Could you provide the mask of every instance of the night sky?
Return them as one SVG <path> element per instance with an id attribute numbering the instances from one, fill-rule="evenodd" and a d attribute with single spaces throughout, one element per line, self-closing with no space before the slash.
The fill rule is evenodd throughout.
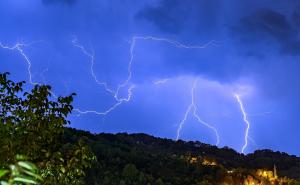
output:
<path id="1" fill-rule="evenodd" d="M 113 133 L 122 132 L 134 133 L 140 132 L 176 140 L 177 132 L 181 127 L 179 138 L 183 140 L 197 140 L 211 144 L 216 144 L 216 137 L 213 127 L 218 132 L 220 141 L 218 147 L 229 146 L 240 152 L 245 144 L 245 136 L 247 124 L 243 119 L 242 109 L 234 94 L 239 96 L 250 123 L 248 142 L 244 152 L 247 153 L 266 148 L 300 155 L 300 123 L 299 119 L 300 97 L 300 0 L 144 0 L 0 0 L 0 72 L 10 72 L 14 81 L 26 80 L 31 88 L 30 82 L 51 85 L 55 95 L 68 95 L 73 92 L 77 94 L 73 104 L 76 109 L 70 117 L 72 127 L 87 130 L 94 133 L 107 132 Z M 199 122 L 195 114 L 204 122 Z M 192 91 L 194 103 L 192 104 Z M 17 43 L 26 45 L 15 45 Z"/>

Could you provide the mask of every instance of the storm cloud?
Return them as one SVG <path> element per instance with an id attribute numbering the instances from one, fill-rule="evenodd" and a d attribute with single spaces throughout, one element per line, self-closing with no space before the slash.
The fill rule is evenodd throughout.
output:
<path id="1" fill-rule="evenodd" d="M 77 0 L 42 0 L 43 4 L 47 5 L 58 4 L 62 4 L 71 5 L 75 4 Z"/>
<path id="2" fill-rule="evenodd" d="M 178 125 L 191 101 L 190 91 L 194 80 L 199 79 L 195 97 L 201 118 L 217 127 L 220 132 L 221 146 L 227 145 L 239 150 L 243 143 L 244 125 L 238 105 L 232 93 L 241 93 L 251 124 L 250 135 L 259 146 L 249 145 L 248 152 L 258 148 L 268 148 L 300 154 L 298 148 L 300 137 L 298 131 L 300 127 L 298 123 L 300 84 L 299 42 L 300 16 L 298 0 L 283 1 L 279 0 L 254 0 L 250 1 L 230 0 L 226 1 L 216 0 L 134 0 L 130 1 L 118 0 L 47 0 L 27 1 L 11 0 L 9 1 L 0 1 L 0 15 L 1 19 L 0 42 L 11 46 L 18 42 L 33 43 L 23 48 L 31 62 L 32 81 L 50 84 L 56 94 L 67 95 L 72 92 L 77 92 L 73 107 L 85 110 L 105 111 L 115 103 L 114 97 L 95 81 L 95 75 L 100 82 L 107 82 L 108 86 L 115 90 L 128 76 L 128 64 L 132 57 L 132 74 L 129 86 L 135 84 L 130 101 L 122 104 L 105 117 L 93 114 L 69 117 L 73 121 L 70 126 L 95 132 L 141 132 L 174 139 Z M 28 64 L 17 51 L 0 49 L 0 72 L 10 71 L 14 79 L 28 81 Z M 186 125 L 183 129 L 182 140 L 199 140 L 214 144 L 215 139 L 208 129 L 200 125 L 193 119 L 188 119 Z M 215 39 L 216 43 L 199 49 L 181 48 L 167 42 L 148 40 L 138 40 L 132 49 L 134 36 L 152 36 L 176 41 L 189 46 L 203 45 Z M 89 54 L 94 54 L 94 64 L 89 55 L 73 45 L 74 36 Z M 127 86 L 120 90 L 120 96 L 126 97 Z M 163 80 L 164 84 L 154 85 L 157 80 Z M 272 113 L 258 117 L 264 112 Z"/>
<path id="3" fill-rule="evenodd" d="M 300 55 L 300 41 L 298 37 L 299 31 L 299 27 L 292 23 L 294 18 L 295 23 L 298 21 L 298 14 L 296 11 L 293 15 L 293 19 L 274 10 L 270 9 L 261 9 L 256 11 L 251 14 L 241 18 L 237 25 L 233 26 L 233 37 L 240 39 L 242 42 L 247 43 L 248 40 L 251 43 L 255 42 L 262 43 L 270 41 L 279 46 L 278 51 L 283 54 L 294 55 Z"/>
<path id="4" fill-rule="evenodd" d="M 196 1 L 190 0 L 185 1 L 175 0 L 162 0 L 156 5 L 150 5 L 148 4 L 139 11 L 138 12 L 135 17 L 138 20 L 143 20 L 153 25 L 160 30 L 167 33 L 176 34 L 189 30 L 189 32 L 198 32 L 204 29 L 212 29 L 216 26 L 218 19 L 220 16 L 218 13 L 221 4 L 219 0 L 200 0 Z"/>

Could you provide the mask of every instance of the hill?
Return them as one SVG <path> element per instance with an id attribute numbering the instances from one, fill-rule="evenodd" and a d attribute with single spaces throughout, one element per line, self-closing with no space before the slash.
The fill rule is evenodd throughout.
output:
<path id="1" fill-rule="evenodd" d="M 166 185 L 189 185 L 230 184 L 234 185 L 243 184 L 299 184 L 296 179 L 300 178 L 300 158 L 296 156 L 281 152 L 274 152 L 270 150 L 259 150 L 247 155 L 243 155 L 228 147 L 220 148 L 211 145 L 198 142 L 175 141 L 170 139 L 157 138 L 146 134 L 129 134 L 125 133 L 111 134 L 104 133 L 98 134 L 92 134 L 88 132 L 72 129 L 67 129 L 65 133 L 64 142 L 74 142 L 81 138 L 88 143 L 98 159 L 91 170 L 87 171 L 86 184 L 117 185 L 141 185 L 145 184 Z"/>

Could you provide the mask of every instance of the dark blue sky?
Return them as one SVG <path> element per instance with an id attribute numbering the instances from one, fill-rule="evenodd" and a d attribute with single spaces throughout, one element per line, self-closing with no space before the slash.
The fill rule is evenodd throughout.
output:
<path id="1" fill-rule="evenodd" d="M 94 77 L 100 82 L 106 82 L 109 88 L 115 92 L 128 77 L 128 64 L 132 61 L 130 81 L 119 89 L 117 100 L 122 102 L 105 116 L 92 113 L 82 114 L 75 113 L 69 118 L 72 122 L 71 126 L 93 132 L 143 132 L 157 136 L 176 139 L 178 129 L 191 103 L 191 90 L 197 78 L 197 83 L 194 87 L 194 100 L 199 118 L 217 130 L 220 138 L 220 147 L 228 146 L 240 151 L 244 145 L 246 127 L 240 107 L 234 94 L 239 94 L 250 122 L 248 142 L 245 152 L 251 152 L 257 149 L 267 148 L 300 155 L 300 123 L 299 119 L 300 91 L 300 2 L 296 0 L 225 0 L 107 0 L 0 0 L 0 44 L 12 47 L 17 43 L 24 43 L 28 44 L 12 50 L 0 48 L 0 72 L 10 71 L 13 79 L 29 81 L 28 64 L 21 52 L 21 49 L 31 62 L 30 70 L 33 82 L 51 84 L 56 95 L 67 95 L 73 92 L 77 93 L 74 106 L 82 111 L 93 110 L 99 112 L 105 112 L 118 103 L 112 94 L 107 92 L 102 85 L 97 83 Z M 198 140 L 215 145 L 216 138 L 214 130 L 197 121 L 192 107 L 179 135 L 182 140 Z M 120 101 L 127 97 L 127 90 L 134 85 L 130 101 Z M 93 53 L 95 65 L 91 66 L 91 57 Z M 198 47 L 212 41 L 216 41 L 202 48 Z"/>

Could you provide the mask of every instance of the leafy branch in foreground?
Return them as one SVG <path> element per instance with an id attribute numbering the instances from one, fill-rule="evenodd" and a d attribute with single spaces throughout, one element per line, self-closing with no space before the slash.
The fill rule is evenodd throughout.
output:
<path id="1" fill-rule="evenodd" d="M 75 93 L 65 97 L 51 98 L 51 87 L 46 85 L 37 85 L 28 92 L 23 89 L 25 82 L 15 82 L 9 79 L 9 73 L 0 74 L 0 133 L 1 137 L 0 142 L 0 167 L 7 166 L 14 163 L 14 155 L 21 154 L 28 157 L 28 160 L 33 162 L 41 171 L 41 175 L 44 180 L 43 184 L 83 184 L 83 178 L 85 175 L 85 169 L 89 168 L 95 159 L 94 155 L 86 144 L 82 141 L 78 140 L 74 143 L 70 143 L 64 142 L 63 137 L 65 126 L 70 123 L 67 119 L 73 108 L 71 104 Z"/>

